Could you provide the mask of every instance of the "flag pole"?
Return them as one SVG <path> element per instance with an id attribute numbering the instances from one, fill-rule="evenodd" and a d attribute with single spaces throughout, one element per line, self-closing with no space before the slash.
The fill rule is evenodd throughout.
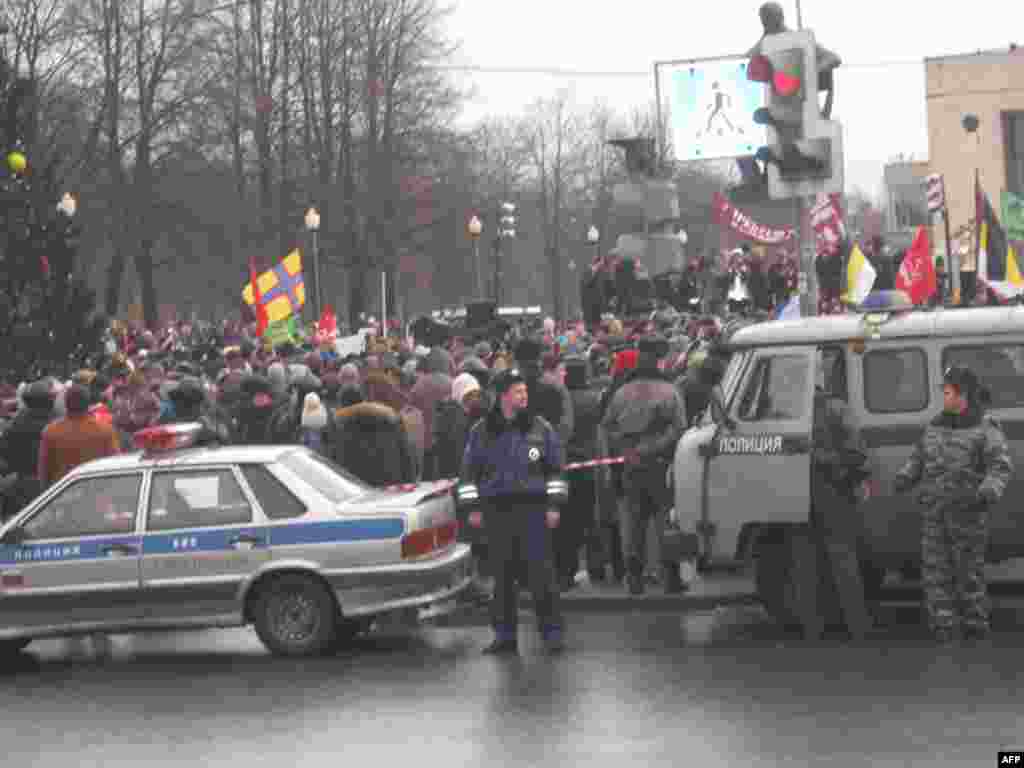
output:
<path id="1" fill-rule="evenodd" d="M 953 306 L 959 306 L 960 302 L 961 288 L 959 254 L 953 252 L 950 225 L 950 220 L 948 206 L 948 202 L 944 201 L 942 212 L 944 222 L 944 226 L 946 246 L 946 262 L 951 278 L 952 302 Z"/>

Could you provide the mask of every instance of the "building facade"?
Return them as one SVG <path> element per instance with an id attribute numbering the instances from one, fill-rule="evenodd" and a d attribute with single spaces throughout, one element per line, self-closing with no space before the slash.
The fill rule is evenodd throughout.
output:
<path id="1" fill-rule="evenodd" d="M 1013 46 L 1008 50 L 994 51 L 925 59 L 930 172 L 943 175 L 953 237 L 968 226 L 975 213 L 973 187 L 976 170 L 983 188 L 998 211 L 1004 190 L 1020 194 L 1024 191 L 1024 49 Z M 963 117 L 974 114 L 978 121 L 977 130 L 970 134 L 964 127 Z M 933 231 L 935 242 L 943 242 L 945 235 L 941 219 L 937 217 Z M 972 249 L 964 248 L 962 269 L 974 269 Z"/>

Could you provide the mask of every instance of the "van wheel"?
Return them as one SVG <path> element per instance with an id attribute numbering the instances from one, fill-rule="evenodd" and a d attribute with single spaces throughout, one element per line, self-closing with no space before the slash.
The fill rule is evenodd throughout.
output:
<path id="1" fill-rule="evenodd" d="M 260 639 L 269 650 L 276 655 L 297 657 L 319 655 L 331 647 L 337 628 L 337 609 L 332 596 L 322 584 L 309 577 L 289 574 L 274 578 L 261 592 L 255 612 L 255 628 Z"/>
<path id="2" fill-rule="evenodd" d="M 790 582 L 791 548 L 789 531 L 783 529 L 767 529 L 760 534 L 755 545 L 755 553 L 754 564 L 756 593 L 766 611 L 776 622 L 785 627 L 799 626 L 800 622 L 791 608 L 792 604 Z"/>

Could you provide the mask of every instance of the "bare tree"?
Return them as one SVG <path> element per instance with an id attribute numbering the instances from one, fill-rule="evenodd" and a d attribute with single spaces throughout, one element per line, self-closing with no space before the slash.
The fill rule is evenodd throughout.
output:
<path id="1" fill-rule="evenodd" d="M 531 109 L 526 120 L 526 143 L 533 165 L 532 170 L 538 192 L 538 204 L 544 250 L 550 274 L 555 315 L 559 318 L 564 317 L 563 272 L 567 264 L 563 263 L 562 244 L 566 219 L 566 204 L 570 188 L 575 186 L 583 169 L 585 158 L 585 137 L 582 118 L 571 109 L 567 92 L 562 92 L 554 98 L 537 102 Z"/>

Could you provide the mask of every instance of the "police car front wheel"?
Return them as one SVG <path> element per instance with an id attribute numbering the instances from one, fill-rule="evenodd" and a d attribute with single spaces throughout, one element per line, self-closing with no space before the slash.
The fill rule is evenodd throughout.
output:
<path id="1" fill-rule="evenodd" d="M 285 656 L 308 656 L 323 653 L 331 647 L 336 633 L 336 609 L 333 598 L 325 587 L 313 579 L 298 575 L 285 575 L 275 578 L 261 590 L 257 609 L 255 613 L 255 628 L 263 644 L 274 654 Z"/>

